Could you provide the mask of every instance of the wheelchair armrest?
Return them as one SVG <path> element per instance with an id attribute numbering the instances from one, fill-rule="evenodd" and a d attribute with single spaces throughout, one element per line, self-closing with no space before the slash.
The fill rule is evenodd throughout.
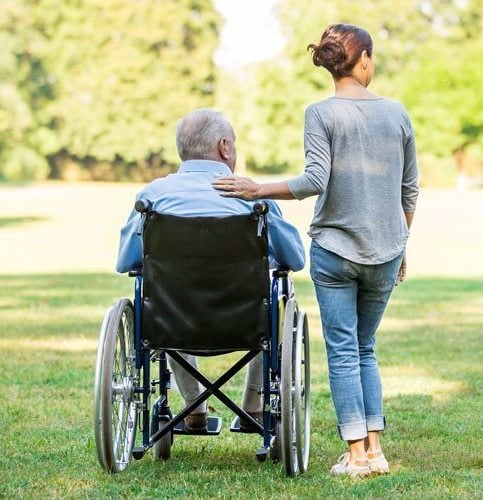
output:
<path id="1" fill-rule="evenodd" d="M 143 268 L 141 267 L 137 268 L 136 268 L 129 270 L 128 275 L 130 277 L 144 276 L 143 275 Z"/>

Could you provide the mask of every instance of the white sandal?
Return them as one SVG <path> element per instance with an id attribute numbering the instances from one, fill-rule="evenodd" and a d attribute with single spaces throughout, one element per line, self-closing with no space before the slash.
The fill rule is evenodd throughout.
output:
<path id="1" fill-rule="evenodd" d="M 348 475 L 351 477 L 363 477 L 371 474 L 371 470 L 369 467 L 367 459 L 357 460 L 353 463 L 349 462 L 349 451 L 340 456 L 337 463 L 331 469 L 331 474 L 335 476 L 344 475 Z M 364 462 L 360 466 L 357 462 Z"/>
<path id="2" fill-rule="evenodd" d="M 389 473 L 390 469 L 389 470 L 389 465 L 382 451 L 380 451 L 373 454 L 368 452 L 368 465 L 372 473 L 384 474 Z M 369 455 L 374 455 L 371 459 Z"/>

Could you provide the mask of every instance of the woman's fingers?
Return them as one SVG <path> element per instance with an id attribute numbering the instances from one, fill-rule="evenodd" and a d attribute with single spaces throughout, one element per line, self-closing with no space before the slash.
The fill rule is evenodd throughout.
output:
<path id="1" fill-rule="evenodd" d="M 406 260 L 406 256 L 404 256 L 401 263 L 400 269 L 399 269 L 396 283 L 399 284 L 403 282 L 405 280 L 406 276 L 407 264 Z"/>
<path id="2" fill-rule="evenodd" d="M 231 177 L 221 177 L 212 182 L 212 186 L 216 189 L 220 191 L 220 195 L 224 197 L 240 197 L 235 185 L 234 179 Z"/>
<path id="3" fill-rule="evenodd" d="M 230 191 L 234 189 L 235 179 L 234 177 L 220 177 L 213 181 L 212 184 L 215 189 L 226 191 Z"/>
<path id="4" fill-rule="evenodd" d="M 223 192 L 221 196 L 242 198 L 248 200 L 253 200 L 257 198 L 258 184 L 248 178 L 238 177 L 235 176 L 223 177 L 218 178 L 212 182 L 213 187 Z"/>

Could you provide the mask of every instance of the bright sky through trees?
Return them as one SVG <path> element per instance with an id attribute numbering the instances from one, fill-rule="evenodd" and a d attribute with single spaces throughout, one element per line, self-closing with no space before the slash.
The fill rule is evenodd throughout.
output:
<path id="1" fill-rule="evenodd" d="M 221 31 L 221 44 L 215 55 L 215 61 L 218 65 L 228 69 L 234 69 L 247 63 L 260 61 L 271 57 L 282 48 L 284 41 L 278 22 L 272 11 L 279 0 L 246 0 L 242 2 L 235 0 L 215 0 L 214 5 L 224 18 L 224 25 Z"/>

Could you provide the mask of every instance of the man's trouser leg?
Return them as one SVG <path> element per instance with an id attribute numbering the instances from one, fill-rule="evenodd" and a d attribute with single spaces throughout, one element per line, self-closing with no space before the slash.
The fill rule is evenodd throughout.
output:
<path id="1" fill-rule="evenodd" d="M 171 371 L 173 372 L 176 383 L 181 394 L 185 401 L 186 406 L 194 402 L 203 390 L 203 388 L 200 383 L 189 374 L 175 361 L 168 355 L 168 361 Z M 179 352 L 181 353 L 178 353 L 194 367 L 198 370 L 197 360 L 194 355 Z M 195 409 L 192 413 L 207 413 L 207 402 L 205 401 Z"/>

